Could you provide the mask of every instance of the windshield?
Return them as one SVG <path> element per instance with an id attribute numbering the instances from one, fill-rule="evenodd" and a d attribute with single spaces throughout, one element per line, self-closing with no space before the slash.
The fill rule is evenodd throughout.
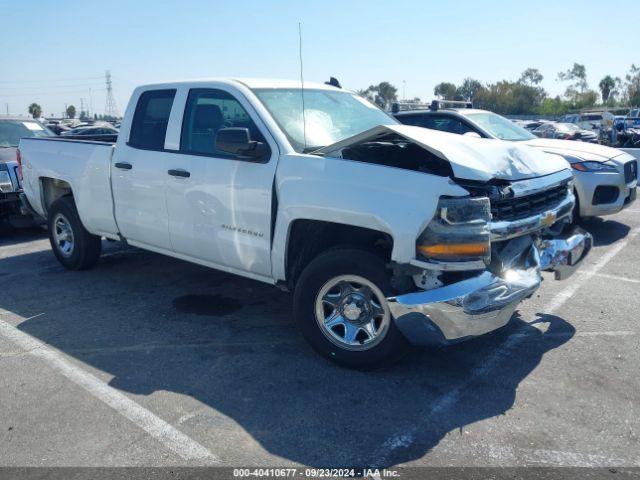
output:
<path id="1" fill-rule="evenodd" d="M 349 92 L 304 89 L 304 123 L 302 112 L 302 97 L 300 89 L 256 89 L 254 92 L 286 135 L 296 152 L 309 152 L 345 139 L 379 125 L 399 124 L 398 122 L 375 105 L 361 97 Z"/>
<path id="2" fill-rule="evenodd" d="M 490 134 L 496 138 L 509 141 L 521 141 L 535 139 L 537 137 L 511 121 L 499 115 L 489 112 L 483 112 L 481 113 L 471 113 L 466 115 L 474 121 Z"/>
<path id="3" fill-rule="evenodd" d="M 29 120 L 6 120 L 0 119 L 0 147 L 17 147 L 21 137 L 41 137 L 51 135 L 51 133 L 37 122 Z"/>

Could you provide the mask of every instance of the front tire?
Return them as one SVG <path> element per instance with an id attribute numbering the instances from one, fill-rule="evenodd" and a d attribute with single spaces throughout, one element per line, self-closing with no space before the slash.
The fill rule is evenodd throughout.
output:
<path id="1" fill-rule="evenodd" d="M 316 351 L 330 360 L 343 366 L 362 369 L 373 368 L 398 359 L 406 349 L 408 343 L 395 325 L 386 300 L 393 293 L 390 284 L 390 276 L 382 259 L 372 253 L 362 250 L 345 248 L 328 251 L 315 258 L 304 270 L 297 283 L 294 295 L 294 316 L 303 335 Z"/>
<path id="2" fill-rule="evenodd" d="M 72 270 L 81 270 L 90 268 L 96 264 L 101 252 L 101 237 L 89 233 L 84 227 L 80 219 L 72 196 L 66 196 L 58 199 L 51 205 L 48 215 L 48 223 L 49 239 L 54 253 L 59 262 L 66 268 Z"/>

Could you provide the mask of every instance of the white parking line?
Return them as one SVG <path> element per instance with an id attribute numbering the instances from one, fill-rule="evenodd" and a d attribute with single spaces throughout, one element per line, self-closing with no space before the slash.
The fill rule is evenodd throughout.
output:
<path id="1" fill-rule="evenodd" d="M 597 273 L 596 276 L 609 279 L 634 283 L 640 283 L 640 280 L 631 278 L 614 275 L 599 273 Z"/>
<path id="2" fill-rule="evenodd" d="M 511 349 L 528 337 L 515 332 L 481 364 L 474 368 L 466 378 L 431 403 L 424 413 L 422 419 L 418 419 L 411 427 L 388 438 L 376 452 L 377 463 L 381 466 L 386 466 L 389 458 L 393 451 L 410 445 L 422 426 L 429 423 L 430 418 L 438 414 L 458 402 L 463 395 L 466 388 L 471 384 L 489 373 L 504 357 L 509 355 Z M 567 286 L 554 296 L 546 309 L 546 313 L 551 314 L 558 310 L 590 279 L 595 275 L 640 233 L 640 228 L 635 228 L 627 237 L 615 244 L 589 269 L 583 271 L 581 275 L 575 275 Z"/>
<path id="3" fill-rule="evenodd" d="M 46 362 L 48 366 L 58 371 L 68 379 L 131 421 L 185 460 L 197 460 L 207 464 L 218 463 L 217 458 L 206 448 L 199 443 L 175 428 L 119 391 L 109 386 L 94 376 L 68 361 L 64 356 L 37 339 L 19 330 L 10 324 L 0 319 L 0 335 L 25 350 L 29 354 Z"/>

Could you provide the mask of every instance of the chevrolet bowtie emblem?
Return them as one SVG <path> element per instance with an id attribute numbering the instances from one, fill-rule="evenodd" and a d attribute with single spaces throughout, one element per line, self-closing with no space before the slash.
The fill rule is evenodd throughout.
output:
<path id="1" fill-rule="evenodd" d="M 542 226 L 546 226 L 546 227 L 550 226 L 555 222 L 556 218 L 556 214 L 552 212 L 547 212 L 540 222 Z"/>

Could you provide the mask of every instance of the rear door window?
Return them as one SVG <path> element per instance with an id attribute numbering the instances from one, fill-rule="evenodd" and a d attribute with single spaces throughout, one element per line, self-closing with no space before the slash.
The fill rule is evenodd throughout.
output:
<path id="1" fill-rule="evenodd" d="M 154 150 L 163 150 L 164 146 L 168 122 L 176 91 L 175 89 L 168 89 L 166 90 L 153 90 L 144 92 L 140 97 L 133 118 L 128 145 L 135 148 Z"/>

